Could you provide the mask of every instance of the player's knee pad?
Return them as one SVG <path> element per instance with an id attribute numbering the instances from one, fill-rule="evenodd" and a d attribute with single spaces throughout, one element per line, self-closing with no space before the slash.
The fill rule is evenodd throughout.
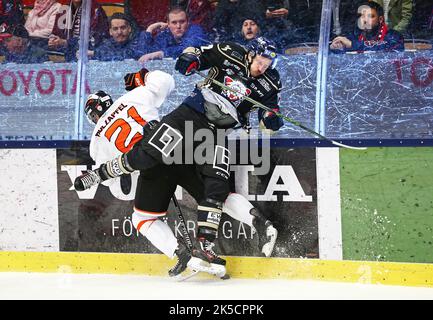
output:
<path id="1" fill-rule="evenodd" d="M 239 194 L 235 193 L 230 193 L 225 202 L 223 208 L 223 212 L 227 214 L 233 218 L 244 223 L 245 223 L 251 227 L 252 225 L 253 217 L 251 214 L 251 210 L 255 209 L 253 205 L 243 196 Z"/>
<path id="2" fill-rule="evenodd" d="M 215 240 L 221 218 L 223 202 L 209 198 L 205 200 L 200 202 L 198 208 L 198 215 L 197 219 L 198 225 L 198 238 L 204 238 L 212 242 Z"/>
<path id="3" fill-rule="evenodd" d="M 140 232 L 142 235 L 146 236 L 148 230 L 152 224 L 154 222 L 160 217 L 165 216 L 166 212 L 160 213 L 155 213 L 147 212 L 134 208 L 134 211 L 132 215 L 132 223 L 136 230 Z"/>
<path id="4" fill-rule="evenodd" d="M 132 222 L 135 228 L 144 236 L 158 249 L 169 257 L 173 258 L 178 243 L 176 238 L 169 226 L 161 220 L 160 221 L 159 217 L 164 216 L 167 212 L 160 213 L 156 213 L 144 212 L 135 208 L 132 217 Z"/>

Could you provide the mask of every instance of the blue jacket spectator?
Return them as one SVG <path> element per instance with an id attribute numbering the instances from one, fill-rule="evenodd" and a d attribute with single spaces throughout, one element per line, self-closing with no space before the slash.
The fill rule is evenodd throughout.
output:
<path id="1" fill-rule="evenodd" d="M 144 53 L 148 52 L 146 49 L 146 45 L 143 33 L 133 33 L 131 22 L 128 16 L 122 13 L 115 13 L 110 18 L 110 26 L 109 31 L 111 38 L 104 40 L 100 46 L 96 47 L 94 51 L 89 51 L 89 55 L 94 59 L 102 61 L 121 61 L 127 59 L 137 59 Z"/>
<path id="2" fill-rule="evenodd" d="M 127 59 L 132 59 L 136 60 L 139 59 L 143 52 L 143 37 L 139 34 L 131 35 L 131 39 L 125 42 L 118 42 L 112 38 L 104 40 L 102 44 L 94 50 L 94 54 L 93 59 L 104 61 L 121 61 Z"/>
<path id="3" fill-rule="evenodd" d="M 247 0 L 220 0 L 217 5 L 214 17 L 214 26 L 216 33 L 216 42 L 221 41 L 232 41 L 238 32 L 238 29 L 245 17 L 255 17 L 255 21 L 260 25 L 263 25 L 266 10 L 265 1 Z"/>
<path id="4" fill-rule="evenodd" d="M 174 8 L 169 11 L 167 23 L 163 22 L 158 22 L 149 26 L 144 34 L 146 47 L 150 47 L 149 53 L 142 56 L 138 61 L 143 62 L 155 59 L 161 59 L 165 57 L 173 58 L 177 58 L 186 47 L 195 47 L 203 45 L 210 44 L 208 37 L 204 31 L 199 25 L 189 24 L 186 12 L 180 8 Z M 158 33 L 154 36 L 152 35 Z"/>
<path id="5" fill-rule="evenodd" d="M 49 60 L 46 50 L 35 45 L 31 43 L 28 31 L 26 29 L 23 25 L 14 25 L 6 28 L 3 33 L 0 34 L 0 38 L 3 43 L 4 49 L 2 52 L 5 57 L 4 63 L 18 63 L 22 64 L 41 63 Z"/>
<path id="6" fill-rule="evenodd" d="M 386 23 L 385 25 L 383 10 L 381 6 L 374 2 L 368 2 L 363 5 L 364 7 L 358 20 L 358 24 L 354 32 L 347 37 L 341 36 L 334 38 L 329 48 L 335 53 L 371 51 L 404 51 L 404 38 L 398 31 L 392 30 L 388 30 Z"/>

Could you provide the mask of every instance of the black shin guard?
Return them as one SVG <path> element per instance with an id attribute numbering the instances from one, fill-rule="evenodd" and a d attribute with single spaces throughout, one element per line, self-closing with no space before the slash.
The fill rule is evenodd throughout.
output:
<path id="1" fill-rule="evenodd" d="M 197 216 L 198 224 L 198 231 L 197 238 L 203 238 L 209 241 L 214 242 L 216 238 L 222 212 L 222 207 L 223 203 L 212 199 L 207 199 L 199 203 L 198 210 L 198 218 Z"/>

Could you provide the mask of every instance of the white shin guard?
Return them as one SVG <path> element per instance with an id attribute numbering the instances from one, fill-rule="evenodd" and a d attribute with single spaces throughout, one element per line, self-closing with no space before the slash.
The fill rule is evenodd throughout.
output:
<path id="1" fill-rule="evenodd" d="M 148 215 L 144 215 L 141 213 L 134 212 L 132 215 L 132 222 L 135 228 L 143 235 L 159 250 L 170 258 L 173 258 L 178 244 L 175 236 L 169 226 L 165 223 L 156 217 Z"/>

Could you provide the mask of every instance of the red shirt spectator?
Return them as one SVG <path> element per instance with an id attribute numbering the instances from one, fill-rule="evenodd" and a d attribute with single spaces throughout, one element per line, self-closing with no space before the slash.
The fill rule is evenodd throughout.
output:
<path id="1" fill-rule="evenodd" d="M 68 40 L 72 38 L 79 38 L 82 7 L 82 0 L 71 0 L 69 6 L 66 10 L 61 9 L 59 13 L 57 14 L 54 26 L 53 31 L 48 44 L 51 49 L 58 49 L 66 46 Z M 101 6 L 93 1 L 91 10 L 90 39 L 91 45 L 94 47 L 100 44 L 102 40 L 109 37 L 109 27 L 107 15 Z"/>
<path id="2" fill-rule="evenodd" d="M 0 0 L 0 25 L 4 24 L 9 25 L 19 25 L 17 24 L 23 25 L 24 23 L 24 17 L 22 5 L 22 1 L 20 0 Z"/>
<path id="3" fill-rule="evenodd" d="M 190 20 L 190 23 L 199 25 L 206 31 L 210 31 L 213 25 L 213 16 L 215 9 L 209 0 L 191 0 L 188 2 L 188 6 L 186 10 Z"/>

